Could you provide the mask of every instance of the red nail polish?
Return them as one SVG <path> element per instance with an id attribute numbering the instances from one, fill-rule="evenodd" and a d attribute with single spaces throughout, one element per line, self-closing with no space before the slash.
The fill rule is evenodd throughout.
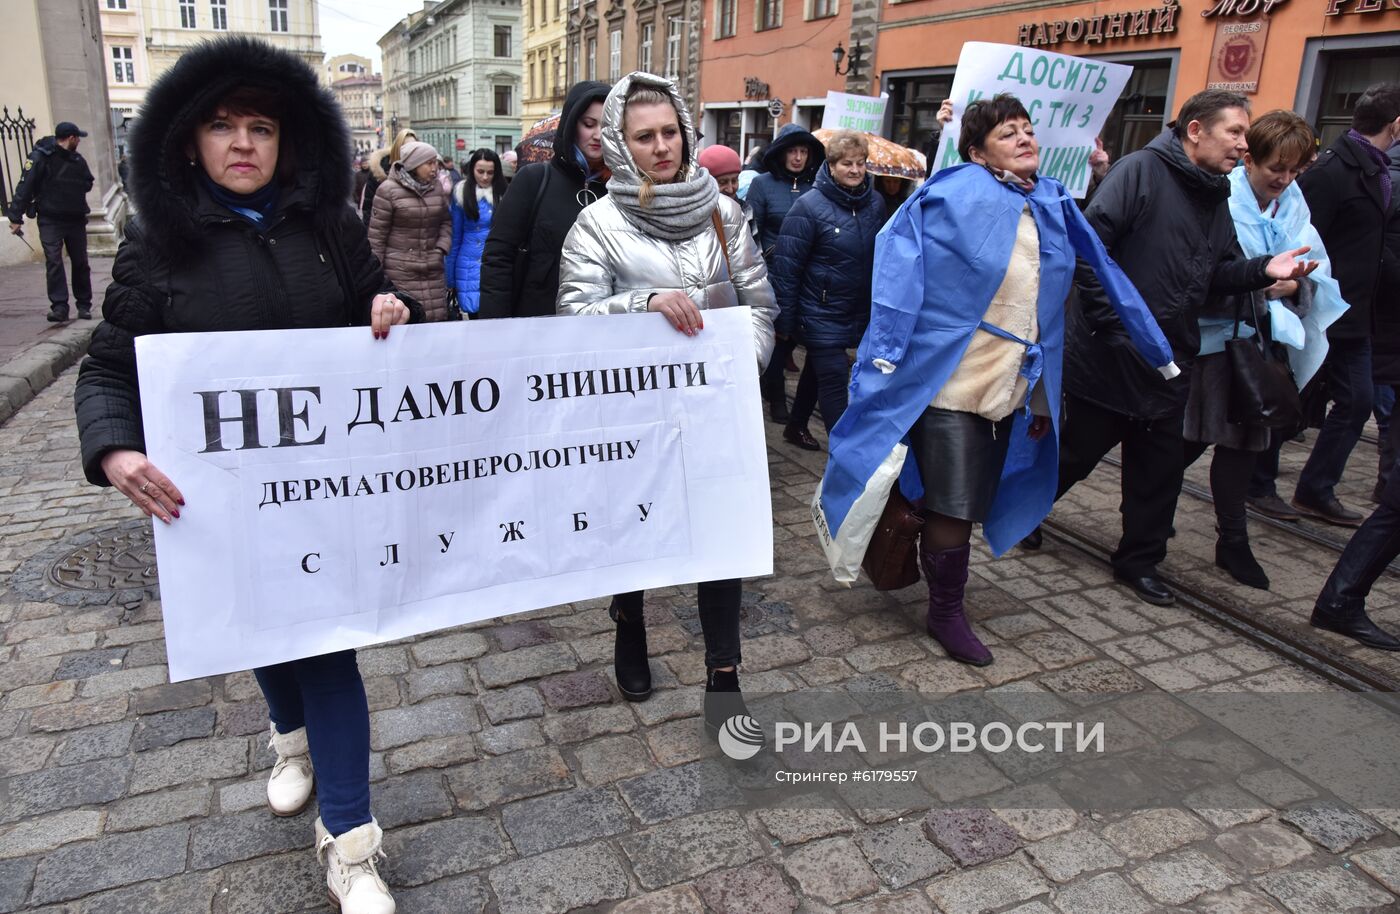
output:
<path id="1" fill-rule="evenodd" d="M 175 518 L 179 518 L 180 514 L 178 510 L 176 510 L 172 512 Z"/>

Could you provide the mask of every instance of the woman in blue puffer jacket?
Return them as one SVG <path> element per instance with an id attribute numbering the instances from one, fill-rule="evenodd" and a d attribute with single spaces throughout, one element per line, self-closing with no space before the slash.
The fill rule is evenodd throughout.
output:
<path id="1" fill-rule="evenodd" d="M 793 203 L 783 222 L 768 274 L 781 311 L 776 326 L 778 334 L 803 342 L 808 354 L 784 436 L 789 442 L 807 448 L 807 422 L 817 404 L 828 431 L 846 409 L 849 366 L 846 350 L 858 345 L 870 319 L 872 274 L 876 236 L 885 220 L 885 203 L 866 171 L 868 145 L 862 133 L 843 129 L 832 135 L 825 148 L 825 161 L 816 174 L 814 191 Z"/>
<path id="2" fill-rule="evenodd" d="M 495 152 L 487 149 L 477 149 L 471 155 L 464 180 L 459 181 L 451 192 L 452 245 L 446 261 L 446 282 L 449 289 L 455 291 L 460 311 L 472 320 L 478 314 L 480 299 L 480 274 L 483 249 L 491 227 L 493 212 L 506 191 L 507 185 L 499 158 Z"/>

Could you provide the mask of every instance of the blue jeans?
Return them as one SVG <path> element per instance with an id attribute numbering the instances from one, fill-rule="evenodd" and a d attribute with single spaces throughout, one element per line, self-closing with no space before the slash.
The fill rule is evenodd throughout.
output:
<path id="1" fill-rule="evenodd" d="M 254 669 L 254 674 L 268 704 L 270 717 L 278 732 L 285 735 L 305 725 L 316 780 L 318 804 L 322 823 L 334 837 L 371 821 L 369 778 L 370 732 L 367 701 L 354 650 L 346 650 Z"/>
<path id="2" fill-rule="evenodd" d="M 806 429 L 814 408 L 819 408 L 824 424 L 829 432 L 848 406 L 848 395 L 850 364 L 844 347 L 818 347 L 809 344 L 803 370 L 799 378 L 789 424 L 793 427 Z"/>
<path id="3" fill-rule="evenodd" d="M 1323 367 L 1330 396 L 1333 403 L 1318 434 L 1309 458 L 1300 475 L 1295 492 L 1295 499 L 1308 505 L 1321 506 L 1334 496 L 1334 489 L 1341 478 L 1348 459 L 1372 413 L 1374 387 L 1371 369 L 1371 341 L 1367 339 L 1333 341 Z"/>

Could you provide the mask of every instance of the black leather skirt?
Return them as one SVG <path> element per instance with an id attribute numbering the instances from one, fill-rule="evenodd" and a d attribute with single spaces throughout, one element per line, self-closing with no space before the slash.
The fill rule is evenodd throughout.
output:
<path id="1" fill-rule="evenodd" d="M 1014 415 L 995 422 L 972 413 L 928 407 L 909 431 L 911 449 L 925 487 L 924 504 L 925 510 L 978 523 L 984 520 L 994 499 L 1008 450 Z"/>

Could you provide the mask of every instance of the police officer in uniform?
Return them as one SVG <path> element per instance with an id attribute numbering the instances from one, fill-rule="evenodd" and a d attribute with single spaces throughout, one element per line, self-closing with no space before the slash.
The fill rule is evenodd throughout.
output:
<path id="1" fill-rule="evenodd" d="M 51 306 L 47 319 L 56 323 L 68 321 L 68 287 L 62 257 L 65 246 L 72 266 L 72 286 L 79 319 L 91 319 L 92 288 L 87 252 L 86 219 L 89 209 L 86 196 L 93 186 L 94 178 L 86 162 L 77 150 L 81 138 L 89 135 L 70 122 L 59 122 L 53 136 L 41 138 L 28 157 L 8 215 L 12 234 L 21 234 L 24 215 L 38 215 L 40 237 L 46 260 L 47 291 Z"/>

